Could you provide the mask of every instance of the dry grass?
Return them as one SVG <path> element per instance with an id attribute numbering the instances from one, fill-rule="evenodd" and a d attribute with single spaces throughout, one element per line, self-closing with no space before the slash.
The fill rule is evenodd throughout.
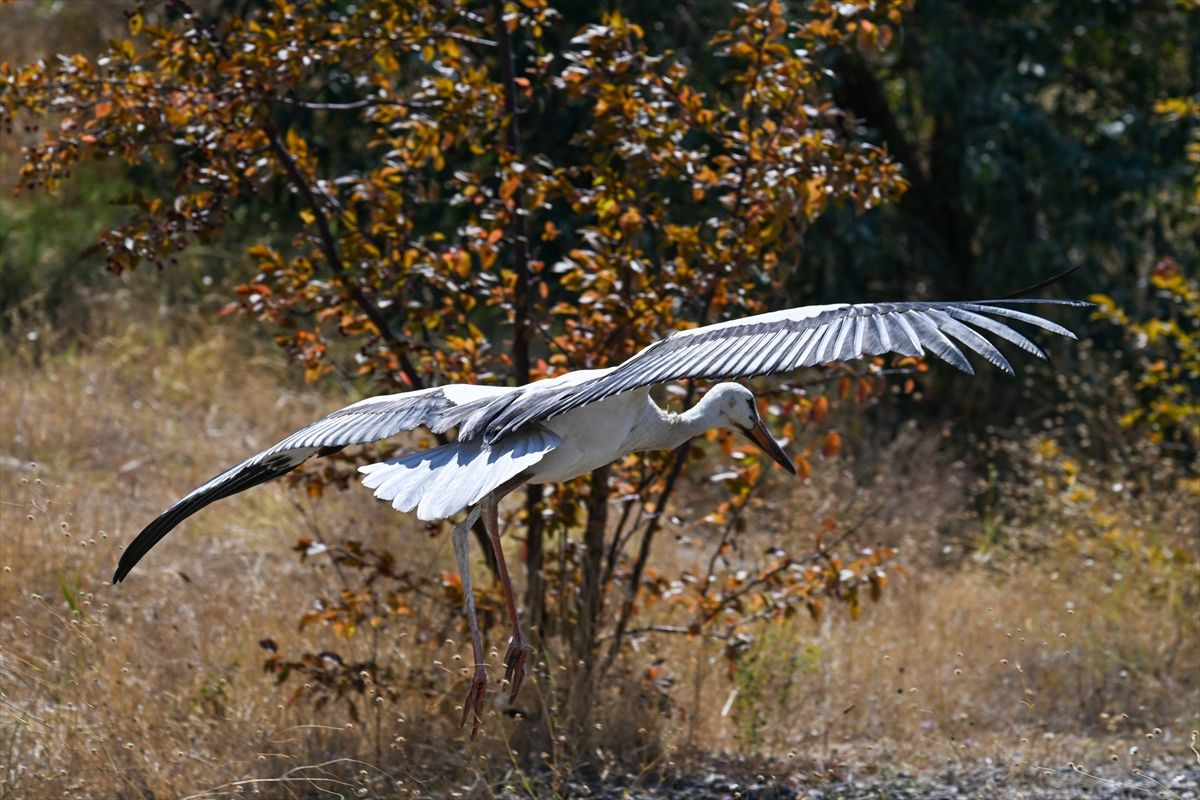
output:
<path id="1" fill-rule="evenodd" d="M 791 527 L 802 540 L 824 514 L 849 507 L 879 509 L 861 521 L 856 539 L 862 546 L 895 546 L 902 552 L 890 588 L 853 623 L 843 611 L 766 630 L 749 653 L 730 669 L 718 649 L 667 642 L 662 646 L 678 684 L 672 695 L 679 703 L 678 743 L 682 748 L 791 756 L 807 768 L 1000 764 L 1011 768 L 1015 780 L 1041 766 L 1118 765 L 1138 770 L 1166 753 L 1193 759 L 1200 719 L 1200 627 L 1195 614 L 1200 585 L 1199 501 L 1194 490 L 1101 498 L 1088 507 L 1066 505 L 1086 488 L 1079 482 L 1050 489 L 1034 466 L 1017 478 L 1024 495 L 1042 494 L 1041 514 L 1029 518 L 1032 499 L 1020 497 L 1020 512 L 986 524 L 969 500 L 979 489 L 961 483 L 966 472 L 940 445 L 940 436 L 910 432 L 840 468 L 828 465 L 777 505 L 792 510 Z M 987 525 L 1002 527 L 1013 542 L 1042 542 L 1035 554 L 996 546 L 962 555 L 964 541 L 984 542 Z M 1086 520 L 1103 519 L 1107 532 L 1087 539 Z M 920 465 L 920 472 L 897 482 L 895 464 Z M 749 535 L 740 546 L 753 550 L 756 537 Z M 680 553 L 661 553 L 668 562 Z"/>
<path id="2" fill-rule="evenodd" d="M 226 330 L 205 331 L 162 318 L 100 334 L 88 349 L 45 355 L 36 365 L 32 349 L 10 355 L 4 366 L 3 467 L 0 525 L 4 530 L 0 676 L 0 752 L 4 752 L 4 796 L 90 796 L 118 791 L 129 796 L 173 796 L 249 776 L 282 774 L 292 767 L 327 760 L 321 751 L 342 752 L 344 714 L 326 728 L 304 709 L 286 710 L 287 693 L 261 674 L 258 640 L 269 633 L 287 644 L 303 601 L 329 590 L 321 570 L 299 565 L 289 550 L 311 510 L 283 487 L 271 487 L 218 507 L 162 544 L 119 590 L 107 585 L 121 545 L 180 493 L 245 452 L 261 448 L 274 433 L 298 426 L 342 399 L 284 390 L 280 360 L 236 345 Z M 350 509 L 335 495 L 326 513 L 378 530 L 407 524 L 371 504 Z M 412 556 L 434 561 L 415 547 Z"/>
<path id="3" fill-rule="evenodd" d="M 503 784 L 529 787 L 516 763 L 566 764 L 556 753 L 527 752 L 536 742 L 557 741 L 492 712 L 481 740 L 470 744 L 456 727 L 462 663 L 456 616 L 434 602 L 389 642 L 361 634 L 348 646 L 362 656 L 379 647 L 411 665 L 410 682 L 398 704 L 378 703 L 355 725 L 336 703 L 318 712 L 261 673 L 260 638 L 271 635 L 285 647 L 319 650 L 327 631 L 295 629 L 306 604 L 337 589 L 331 571 L 317 560 L 302 564 L 290 550 L 297 536 L 337 523 L 369 540 L 390 540 L 415 569 L 437 574 L 453 567 L 448 543 L 351 490 L 311 503 L 282 485 L 262 488 L 208 509 L 170 537 L 117 590 L 107 584 L 122 544 L 182 491 L 352 395 L 297 391 L 279 357 L 237 341 L 237 329 L 170 317 L 145 318 L 141 304 L 118 306 L 85 349 L 46 340 L 6 344 L 0 434 L 0 797 L 316 795 L 439 796 L 452 787 L 484 797 Z M 813 481 L 756 509 L 759 519 L 801 542 L 830 508 L 848 516 L 884 505 L 862 521 L 859 543 L 901 545 L 905 570 L 856 623 L 841 612 L 766 630 L 750 653 L 731 667 L 716 648 L 680 638 L 649 639 L 621 666 L 608 703 L 597 713 L 597 745 L 636 772 L 629 748 L 640 743 L 646 772 L 683 767 L 700 752 L 775 758 L 775 768 L 798 771 L 978 763 L 1003 764 L 1017 783 L 1042 765 L 1119 763 L 1134 769 L 1151 756 L 1190 757 L 1189 738 L 1200 723 L 1196 698 L 1200 651 L 1194 604 L 1175 614 L 1161 595 L 1042 566 L 1016 552 L 960 559 L 961 542 L 982 538 L 984 522 L 963 510 L 974 491 L 937 437 L 910 433 L 875 452 L 820 470 Z M 1158 500 L 1157 531 L 1186 524 L 1196 505 Z M 678 569 L 699 555 L 665 545 L 654 556 L 660 570 Z M 893 470 L 871 470 L 870 463 L 922 465 L 897 489 Z M 525 691 L 548 697 L 557 673 L 553 670 Z M 1072 522 L 1042 517 L 1040 531 Z M 665 667 L 652 678 L 643 669 L 659 658 Z"/>

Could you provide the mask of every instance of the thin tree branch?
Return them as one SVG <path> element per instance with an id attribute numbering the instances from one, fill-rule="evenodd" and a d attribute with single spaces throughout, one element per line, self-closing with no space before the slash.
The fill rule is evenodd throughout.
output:
<path id="1" fill-rule="evenodd" d="M 375 304 L 358 285 L 351 280 L 341 259 L 324 207 L 305 178 L 294 158 L 282 142 L 278 131 L 273 122 L 269 121 L 264 126 L 270 149 L 286 172 L 291 183 L 313 215 L 323 253 L 331 271 L 341 282 L 344 288 L 376 328 L 380 336 L 394 348 L 402 371 L 414 389 L 423 388 L 423 380 L 407 355 L 408 345 L 392 331 L 391 326 Z"/>
<path id="2" fill-rule="evenodd" d="M 655 507 L 655 512 L 647 526 L 643 535 L 614 633 L 604 659 L 597 673 L 601 681 L 606 676 L 616 658 L 635 604 L 639 586 L 649 554 L 652 541 L 659 527 L 665 508 L 665 503 L 670 496 L 685 464 L 691 443 L 685 443 L 676 449 L 673 462 L 663 490 Z"/>
<path id="3" fill-rule="evenodd" d="M 530 284 L 527 219 L 519 205 L 514 202 L 509 231 L 513 249 L 514 292 L 513 297 L 513 365 L 515 382 L 519 385 L 527 384 L 530 378 L 529 327 L 529 304 Z M 531 618 L 531 629 L 539 632 L 544 614 L 544 586 L 541 573 L 544 560 L 544 522 L 537 509 L 541 499 L 541 486 L 530 485 L 526 490 L 525 504 L 527 525 L 526 538 L 526 566 L 527 576 L 526 601 Z M 520 133 L 513 43 L 504 16 L 504 0 L 492 0 L 493 22 L 496 28 L 505 108 L 504 150 L 514 158 L 520 158 Z"/>
<path id="4" fill-rule="evenodd" d="M 758 478 L 751 486 L 742 504 L 738 506 L 724 527 L 721 538 L 710 559 L 707 568 L 705 577 L 700 589 L 701 597 L 706 597 L 715 573 L 715 568 L 725 546 L 730 539 L 737 521 L 741 516 L 765 478 L 766 470 L 760 470 Z"/>

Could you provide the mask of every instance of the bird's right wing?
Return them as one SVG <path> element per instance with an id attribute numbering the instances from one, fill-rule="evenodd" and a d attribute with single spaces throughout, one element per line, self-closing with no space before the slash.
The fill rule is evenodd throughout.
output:
<path id="1" fill-rule="evenodd" d="M 1011 306 L 1029 303 L 1088 306 L 1084 301 L 1003 299 L 974 302 L 907 302 L 827 305 L 787 309 L 681 331 L 650 345 L 614 369 L 590 379 L 549 392 L 531 393 L 488 408 L 479 425 L 487 442 L 495 442 L 524 426 L 541 422 L 614 395 L 655 384 L 684 379 L 736 379 L 779 373 L 826 363 L 891 352 L 919 357 L 927 350 L 967 373 L 974 372 L 959 343 L 1007 373 L 1014 371 L 1006 358 L 984 333 L 1002 339 L 1037 357 L 1046 358 L 1041 349 L 1009 324 L 1014 320 L 1074 339 L 1073 333 L 1056 323 Z"/>
<path id="2" fill-rule="evenodd" d="M 432 427 L 439 418 L 464 403 L 485 401 L 512 391 L 510 387 L 457 384 L 410 392 L 368 398 L 337 411 L 299 430 L 276 444 L 214 477 L 179 500 L 143 529 L 123 553 L 113 578 L 114 583 L 120 582 L 147 552 L 183 520 L 210 504 L 286 474 L 313 456 L 329 455 L 347 446 L 373 442 L 419 427 Z"/>

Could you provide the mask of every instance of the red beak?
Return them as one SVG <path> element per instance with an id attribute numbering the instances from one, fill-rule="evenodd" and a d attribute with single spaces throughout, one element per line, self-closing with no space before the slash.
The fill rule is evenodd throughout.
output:
<path id="1" fill-rule="evenodd" d="M 781 448 L 760 418 L 755 421 L 753 429 L 744 431 L 748 437 L 777 463 L 793 475 L 797 475 L 797 469 L 785 451 Z"/>

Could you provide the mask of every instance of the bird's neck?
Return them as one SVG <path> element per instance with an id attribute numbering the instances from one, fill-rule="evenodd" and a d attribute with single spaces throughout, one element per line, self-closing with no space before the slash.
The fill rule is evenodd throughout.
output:
<path id="1" fill-rule="evenodd" d="M 651 424 L 647 426 L 651 433 L 644 444 L 639 443 L 639 450 L 671 450 L 721 424 L 715 414 L 716 409 L 706 402 L 707 396 L 691 408 L 678 414 L 663 410 L 653 403 L 649 403 L 651 419 Z"/>

